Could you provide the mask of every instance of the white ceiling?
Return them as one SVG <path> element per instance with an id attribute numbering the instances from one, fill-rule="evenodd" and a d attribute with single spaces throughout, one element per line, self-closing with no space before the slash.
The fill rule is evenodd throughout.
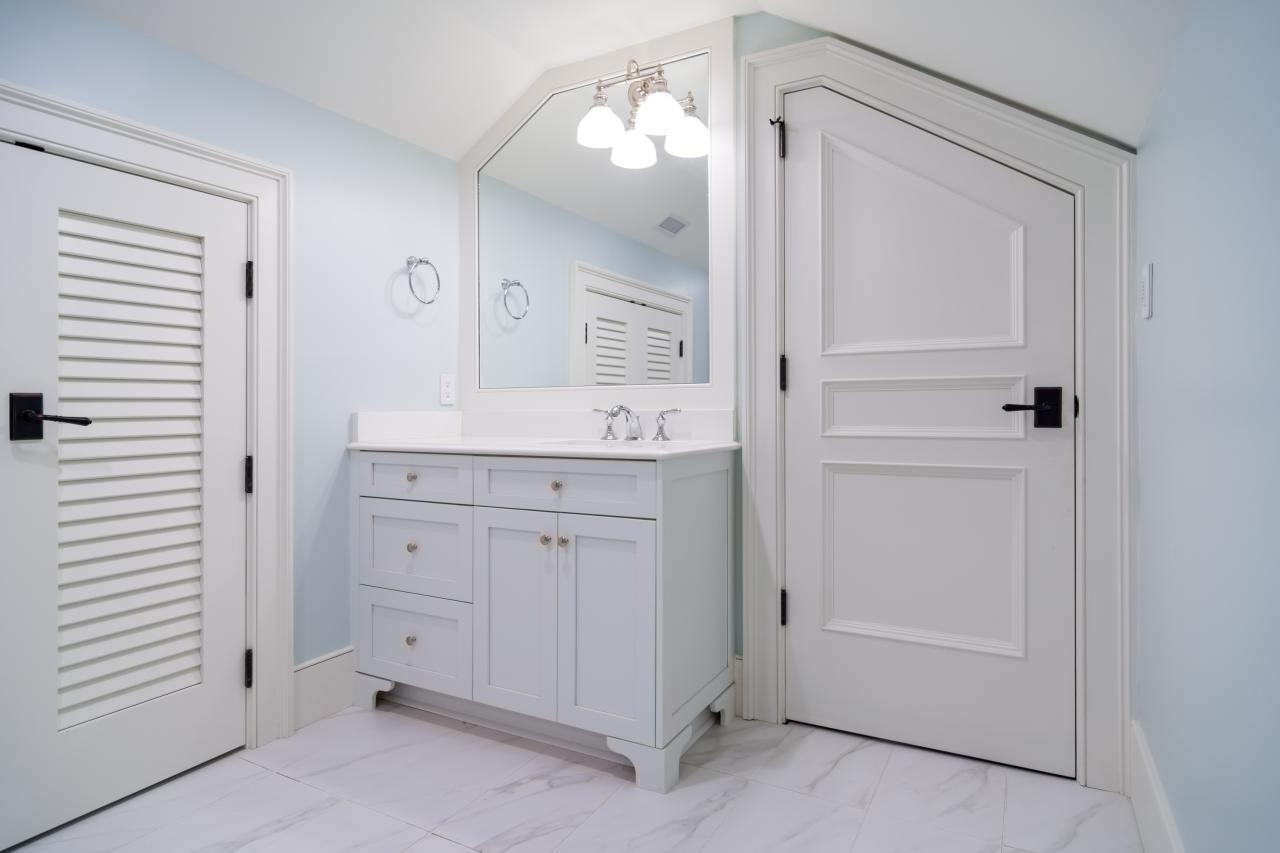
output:
<path id="1" fill-rule="evenodd" d="M 216 63 L 454 159 L 459 158 L 543 70 L 731 15 L 765 11 L 859 42 L 1130 145 L 1138 143 L 1188 0 L 742 0 L 412 0 L 103 0 L 79 0 L 79 4 Z"/>

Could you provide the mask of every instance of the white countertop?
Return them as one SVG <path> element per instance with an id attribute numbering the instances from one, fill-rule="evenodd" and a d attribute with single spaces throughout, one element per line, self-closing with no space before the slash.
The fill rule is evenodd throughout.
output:
<path id="1" fill-rule="evenodd" d="M 740 449 L 739 443 L 730 441 L 674 439 L 668 442 L 613 440 L 582 438 L 570 439 L 560 438 L 458 437 L 454 436 L 413 440 L 355 441 L 347 445 L 349 450 L 370 451 L 444 453 L 480 455 L 658 460 Z"/>

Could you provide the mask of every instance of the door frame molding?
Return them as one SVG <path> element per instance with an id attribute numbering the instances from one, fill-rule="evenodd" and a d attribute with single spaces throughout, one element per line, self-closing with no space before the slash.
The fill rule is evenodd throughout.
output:
<path id="1" fill-rule="evenodd" d="M 294 727 L 292 703 L 293 676 L 292 405 L 290 348 L 291 336 L 291 173 L 283 169 L 150 128 L 102 112 L 0 81 L 0 142 L 29 142 L 55 154 L 243 202 L 249 206 L 249 254 L 255 261 L 255 292 L 248 304 L 249 344 L 247 452 L 254 456 L 254 493 L 247 496 L 247 646 L 253 649 L 255 676 L 246 701 L 246 745 L 252 748 L 292 734 Z"/>
<path id="2" fill-rule="evenodd" d="M 782 309 L 782 171 L 778 166 L 776 129 L 767 120 L 782 114 L 784 94 L 822 85 L 1058 187 L 1075 198 L 1076 259 L 1076 386 L 1081 402 L 1076 439 L 1076 665 L 1077 776 L 1083 785 L 1115 791 L 1125 790 L 1129 709 L 1129 595 L 1131 564 L 1130 299 L 1133 154 L 853 45 L 826 37 L 742 58 L 738 134 L 742 217 L 739 225 L 740 347 L 741 432 L 743 447 L 743 716 L 777 722 L 785 719 L 785 633 L 779 625 L 779 594 L 784 582 L 783 456 L 784 424 L 778 382 Z"/>

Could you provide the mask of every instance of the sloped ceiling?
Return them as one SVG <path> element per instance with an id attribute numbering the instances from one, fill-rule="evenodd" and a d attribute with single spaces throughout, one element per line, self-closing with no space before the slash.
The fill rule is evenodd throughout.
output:
<path id="1" fill-rule="evenodd" d="M 80 0 L 79 5 L 250 77 L 454 159 L 458 159 L 545 69 L 729 16 L 763 11 L 850 39 L 1129 145 L 1137 145 L 1188 0 L 644 0 L 371 0 Z"/>

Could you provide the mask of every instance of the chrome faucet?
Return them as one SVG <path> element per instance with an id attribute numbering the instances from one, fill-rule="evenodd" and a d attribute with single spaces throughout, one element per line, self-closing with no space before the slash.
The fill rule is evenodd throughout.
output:
<path id="1" fill-rule="evenodd" d="M 617 437 L 613 430 L 613 422 L 621 414 L 626 416 L 626 440 L 631 441 L 643 439 L 643 432 L 639 417 L 628 407 L 622 404 L 618 404 L 609 409 L 595 409 L 594 411 L 606 414 L 606 430 L 602 440 L 616 440 Z"/>
<path id="2" fill-rule="evenodd" d="M 671 440 L 665 431 L 666 416 L 670 414 L 682 413 L 680 408 L 673 408 L 660 411 L 657 416 L 656 431 L 653 440 L 657 442 L 666 442 Z"/>

